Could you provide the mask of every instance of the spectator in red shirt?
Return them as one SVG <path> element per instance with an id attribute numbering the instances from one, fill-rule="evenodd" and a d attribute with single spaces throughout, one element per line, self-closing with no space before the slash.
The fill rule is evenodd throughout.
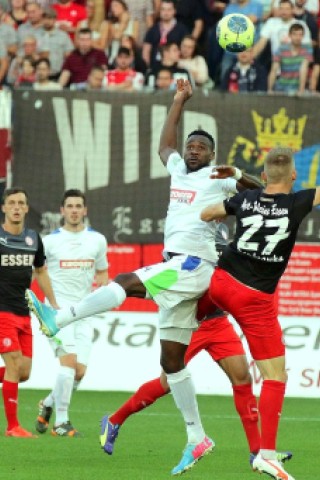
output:
<path id="1" fill-rule="evenodd" d="M 107 59 L 105 53 L 101 50 L 92 47 L 92 33 L 90 29 L 84 28 L 78 31 L 75 39 L 77 48 L 73 51 L 70 54 L 66 59 L 63 65 L 61 74 L 59 78 L 59 82 L 62 87 L 65 87 L 71 85 L 77 88 L 82 88 L 87 81 L 90 72 L 93 66 L 100 66 L 106 70 L 107 64 Z"/>
<path id="2" fill-rule="evenodd" d="M 52 4 L 52 8 L 56 9 L 57 15 L 57 19 L 56 26 L 69 34 L 71 39 L 74 40 L 75 33 L 79 27 L 79 23 L 87 18 L 87 12 L 84 6 L 78 4 L 69 0 L 59 0 L 59 3 Z"/>
<path id="3" fill-rule="evenodd" d="M 105 85 L 108 90 L 136 91 L 142 89 L 144 84 L 144 77 L 142 73 L 130 68 L 133 60 L 133 54 L 128 48 L 124 47 L 120 47 L 117 55 L 115 61 L 115 69 L 107 72 L 105 76 Z"/>

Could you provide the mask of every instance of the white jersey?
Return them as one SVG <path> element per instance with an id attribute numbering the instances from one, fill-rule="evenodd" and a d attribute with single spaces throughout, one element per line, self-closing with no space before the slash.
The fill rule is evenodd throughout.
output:
<path id="1" fill-rule="evenodd" d="M 85 228 L 80 232 L 72 232 L 68 231 L 63 228 L 60 228 L 43 238 L 43 242 L 44 246 L 48 271 L 57 302 L 60 306 L 65 305 L 69 302 L 79 301 L 91 291 L 96 270 L 105 270 L 108 266 L 106 255 L 107 249 L 107 243 L 104 236 L 90 228 Z"/>
<path id="2" fill-rule="evenodd" d="M 212 262 L 216 262 L 218 257 L 215 246 L 215 238 L 216 222 L 203 222 L 200 218 L 201 210 L 209 205 L 221 202 L 231 195 L 237 193 L 236 180 L 232 178 L 224 179 L 211 179 L 212 166 L 205 167 L 195 172 L 187 173 L 185 162 L 178 152 L 174 152 L 170 156 L 167 164 L 167 168 L 171 176 L 170 199 L 165 226 L 164 239 L 164 251 L 192 255 Z"/>
<path id="3" fill-rule="evenodd" d="M 310 31 L 307 25 L 304 21 L 300 20 L 294 18 L 287 22 L 284 22 L 281 18 L 277 17 L 272 17 L 265 22 L 262 28 L 259 36 L 270 40 L 272 55 L 275 55 L 279 48 L 282 43 L 290 43 L 289 31 L 290 25 L 297 23 L 302 25 L 304 29 L 303 44 L 311 45 L 311 36 Z"/>

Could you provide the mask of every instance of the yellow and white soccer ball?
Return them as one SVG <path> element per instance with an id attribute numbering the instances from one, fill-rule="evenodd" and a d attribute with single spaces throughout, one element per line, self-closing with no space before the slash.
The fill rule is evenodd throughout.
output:
<path id="1" fill-rule="evenodd" d="M 227 15 L 220 20 L 217 26 L 217 38 L 220 46 L 227 51 L 235 53 L 245 51 L 253 45 L 255 29 L 253 22 L 245 15 L 236 13 Z"/>

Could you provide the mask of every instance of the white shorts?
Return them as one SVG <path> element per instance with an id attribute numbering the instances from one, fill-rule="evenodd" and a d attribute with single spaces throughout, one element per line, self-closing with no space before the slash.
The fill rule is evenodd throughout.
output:
<path id="1" fill-rule="evenodd" d="M 194 331 L 193 329 L 182 328 L 178 328 L 172 327 L 170 328 L 160 328 L 160 340 L 165 340 L 183 344 L 185 345 L 189 345 L 191 340 L 192 335 Z"/>
<path id="2" fill-rule="evenodd" d="M 93 343 L 93 328 L 91 319 L 84 319 L 73 323 L 60 330 L 57 335 L 49 339 L 49 342 L 56 356 L 59 357 L 69 354 L 73 354 L 77 356 L 77 362 L 87 366 Z"/>
<path id="3" fill-rule="evenodd" d="M 150 298 L 152 298 L 159 307 L 159 325 L 160 329 L 173 327 L 193 330 L 197 328 L 197 324 L 195 317 L 197 301 L 208 288 L 214 268 L 213 264 L 200 258 L 186 255 L 178 255 L 167 261 L 139 269 L 134 272 L 140 279 L 146 288 Z"/>

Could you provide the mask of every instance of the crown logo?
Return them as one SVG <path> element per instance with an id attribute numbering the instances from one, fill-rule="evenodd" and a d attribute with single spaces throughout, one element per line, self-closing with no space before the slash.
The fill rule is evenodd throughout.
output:
<path id="1" fill-rule="evenodd" d="M 303 143 L 303 136 L 308 116 L 304 115 L 297 119 L 293 119 L 288 116 L 285 108 L 280 108 L 278 112 L 268 118 L 265 118 L 252 109 L 251 113 L 256 133 L 256 137 L 254 142 L 238 134 L 235 139 L 229 152 L 227 160 L 228 164 L 234 165 L 235 164 L 240 168 L 246 171 L 250 170 L 256 174 L 261 172 L 267 153 L 273 148 L 279 146 L 285 146 L 290 148 L 295 152 L 301 150 Z"/>
<path id="2" fill-rule="evenodd" d="M 286 112 L 286 108 L 282 108 L 270 118 L 265 119 L 255 111 L 252 111 L 253 120 L 256 131 L 256 141 L 259 148 L 264 153 L 261 159 L 261 163 L 263 163 L 265 155 L 270 149 L 279 146 L 286 146 L 290 148 L 294 151 L 298 151 L 301 149 L 303 141 L 303 135 L 307 119 L 307 114 L 297 119 L 290 119 Z"/>

